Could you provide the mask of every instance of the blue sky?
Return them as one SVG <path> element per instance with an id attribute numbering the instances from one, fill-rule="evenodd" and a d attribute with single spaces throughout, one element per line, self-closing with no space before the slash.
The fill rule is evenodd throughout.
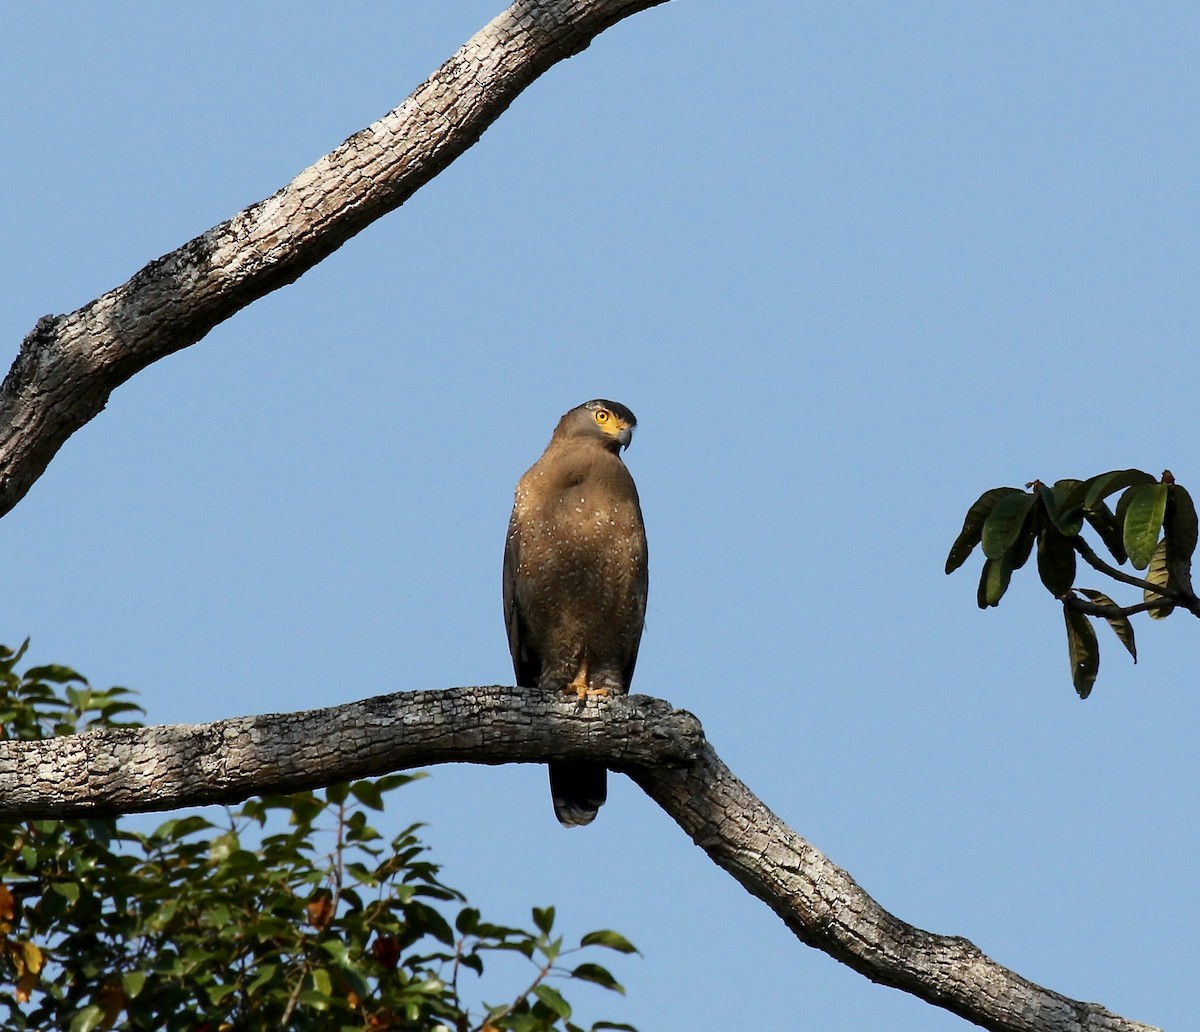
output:
<path id="1" fill-rule="evenodd" d="M 510 682 L 498 574 L 512 488 L 566 408 L 597 395 L 619 399 L 640 417 L 628 463 L 639 484 L 651 545 L 651 606 L 634 688 L 696 712 L 723 758 L 770 806 L 905 921 L 967 938 L 1029 979 L 1151 1024 L 1181 1028 L 1193 1016 L 1198 694 L 1194 691 L 1196 629 L 1185 616 L 1142 627 L 1136 668 L 1102 628 L 1100 682 L 1086 703 L 1072 693 L 1058 606 L 1025 575 L 997 611 L 974 607 L 977 560 L 949 579 L 941 567 L 967 507 L 984 488 L 1138 466 L 1200 488 L 1191 424 L 1196 385 L 1200 14 L 1192 4 L 730 4 L 677 0 L 621 24 L 532 86 L 470 152 L 412 199 L 305 276 L 119 388 L 0 527 L 7 588 L 0 603 L 0 640 L 33 639 L 31 659 L 72 664 L 98 683 L 136 687 L 153 722 L 190 722 L 327 705 L 388 691 Z M 0 6 L 1 335 L 10 356 L 40 314 L 68 312 L 285 181 L 394 105 L 501 7 L 498 0 L 418 5 Z M 567 833 L 554 823 L 542 768 L 444 768 L 396 797 L 396 826 L 421 818 L 446 878 L 498 921 L 522 921 L 530 906 L 554 903 L 568 933 L 615 926 L 644 954 L 615 966 L 630 995 L 590 1012 L 652 1028 L 957 1029 L 968 1025 L 805 949 L 623 778 L 591 828 Z"/>

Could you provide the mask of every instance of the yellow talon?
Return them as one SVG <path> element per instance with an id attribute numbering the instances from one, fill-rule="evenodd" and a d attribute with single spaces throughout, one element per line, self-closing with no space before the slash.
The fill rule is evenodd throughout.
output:
<path id="1" fill-rule="evenodd" d="M 571 683 L 564 688 L 564 694 L 574 694 L 581 703 L 589 697 L 606 697 L 611 693 L 607 687 L 591 688 L 587 680 L 587 667 L 586 662 L 580 669 Z"/>

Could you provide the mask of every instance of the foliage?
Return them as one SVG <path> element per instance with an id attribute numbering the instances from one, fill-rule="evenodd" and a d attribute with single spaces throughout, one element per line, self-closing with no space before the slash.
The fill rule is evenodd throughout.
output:
<path id="1" fill-rule="evenodd" d="M 635 952 L 627 940 L 612 930 L 589 933 L 572 949 L 553 933 L 554 908 L 533 908 L 532 931 L 487 923 L 460 893 L 441 882 L 412 825 L 387 841 L 368 821 L 368 811 L 382 811 L 385 796 L 415 777 L 396 775 L 294 795 L 254 799 L 213 819 L 198 813 L 173 817 L 146 834 L 115 818 L 0 822 L 0 1007 L 4 1028 L 206 1030 L 268 1028 L 434 1032 L 583 1032 L 555 982 L 585 982 L 624 992 L 608 969 L 590 960 L 567 963 L 579 951 Z M 0 647 L 0 739 L 37 739 L 100 727 L 133 727 L 142 711 L 125 688 L 96 691 L 72 669 L 47 665 L 15 673 L 24 646 L 15 652 Z M 529 984 L 506 1002 L 469 1010 L 463 1002 L 464 982 L 483 973 L 485 957 L 498 952 L 516 953 L 530 962 Z M 598 1022 L 591 1029 L 631 1029 L 628 1025 Z"/>
<path id="2" fill-rule="evenodd" d="M 1159 480 L 1139 469 L 1124 469 L 1101 474 L 1085 480 L 1063 479 L 1049 487 L 1037 480 L 1026 485 L 1027 490 L 1003 486 L 984 492 L 970 508 L 946 561 L 947 574 L 960 567 L 979 544 L 985 556 L 977 593 L 979 608 L 996 607 L 1007 590 L 1012 574 L 1023 567 L 1036 548 L 1036 564 L 1042 584 L 1063 606 L 1073 684 L 1082 699 L 1089 695 L 1099 670 L 1099 645 L 1089 617 L 1104 618 L 1136 662 L 1136 646 L 1130 616 L 1146 611 L 1154 619 L 1166 618 L 1177 606 L 1200 616 L 1200 604 L 1190 582 L 1191 559 L 1198 539 L 1197 513 L 1190 494 L 1165 470 Z M 1075 586 L 1078 556 L 1100 574 L 1142 590 L 1142 602 L 1122 607 L 1100 590 Z M 1088 526 L 1117 563 L 1146 571 L 1141 578 L 1117 569 L 1098 556 L 1081 532 Z M 1105 500 L 1121 491 L 1115 510 Z"/>

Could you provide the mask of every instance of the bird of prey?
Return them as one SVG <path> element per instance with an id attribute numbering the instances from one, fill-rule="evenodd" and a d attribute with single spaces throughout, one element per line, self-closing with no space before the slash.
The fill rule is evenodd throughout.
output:
<path id="1" fill-rule="evenodd" d="M 648 586 L 647 545 L 637 489 L 619 453 L 629 445 L 637 419 L 628 408 L 612 401 L 597 398 L 563 414 L 542 457 L 519 479 L 506 541 L 503 572 L 504 606 L 510 650 L 518 686 L 573 694 L 580 698 L 627 693 L 633 673 L 644 623 Z M 563 760 L 550 763 L 550 785 L 556 817 L 567 827 L 590 824 L 606 797 L 607 768 L 589 761 Z"/>

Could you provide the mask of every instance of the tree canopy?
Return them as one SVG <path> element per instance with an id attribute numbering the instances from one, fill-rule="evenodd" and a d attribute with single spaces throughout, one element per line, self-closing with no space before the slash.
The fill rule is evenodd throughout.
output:
<path id="1" fill-rule="evenodd" d="M 572 980 L 624 992 L 610 971 L 592 957 L 599 949 L 634 952 L 628 940 L 614 930 L 593 930 L 573 946 L 554 930 L 554 907 L 533 908 L 530 930 L 494 924 L 442 880 L 412 824 L 388 839 L 369 822 L 393 792 L 418 775 L 400 774 L 330 785 L 322 791 L 257 797 L 235 808 L 177 814 L 148 832 L 114 817 L 0 821 L 0 982 L 12 988 L 0 994 L 5 1028 L 70 1030 L 268 1028 L 434 1032 L 583 1032 L 559 986 Z M 63 665 L 18 669 L 25 647 L 0 650 L 0 741 L 35 741 L 100 728 L 137 729 L 143 712 L 126 688 L 96 689 Z M 476 982 L 488 959 L 505 952 L 526 958 L 531 971 L 514 987 L 487 980 L 482 997 L 509 994 L 498 1003 L 483 1003 Z M 590 1029 L 631 1029 L 627 1024 L 598 1021 Z"/>

